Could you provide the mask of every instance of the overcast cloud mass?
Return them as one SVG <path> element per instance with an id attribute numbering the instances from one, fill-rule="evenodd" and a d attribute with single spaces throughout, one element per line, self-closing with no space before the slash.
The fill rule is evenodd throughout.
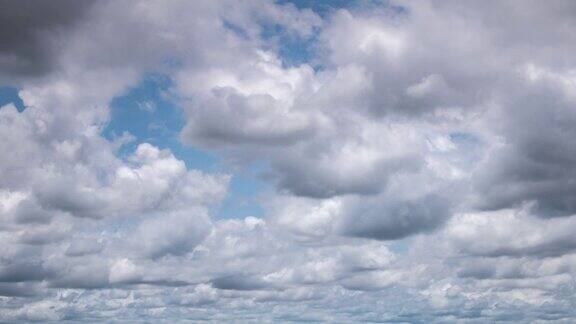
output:
<path id="1" fill-rule="evenodd" d="M 576 316 L 576 4 L 573 0 L 521 0 L 485 1 L 432 0 L 284 1 L 261 0 L 139 1 L 0 0 L 0 322 L 58 321 L 119 322 L 319 322 L 478 323 L 495 322 L 574 323 Z"/>

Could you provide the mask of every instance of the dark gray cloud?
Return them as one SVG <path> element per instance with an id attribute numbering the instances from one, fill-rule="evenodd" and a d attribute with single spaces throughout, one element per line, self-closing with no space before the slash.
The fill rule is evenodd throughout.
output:
<path id="1" fill-rule="evenodd" d="M 297 196 L 317 198 L 327 198 L 349 194 L 372 195 L 379 193 L 386 186 L 389 179 L 397 172 L 409 170 L 417 170 L 422 162 L 418 155 L 410 155 L 397 158 L 385 159 L 376 162 L 372 165 L 367 166 L 368 168 L 359 172 L 355 175 L 344 173 L 336 167 L 328 165 L 330 155 L 338 153 L 328 151 L 322 152 L 325 148 L 319 148 L 315 151 L 311 147 L 311 151 L 305 152 L 310 156 L 305 156 L 299 152 L 294 152 L 289 156 L 279 158 L 273 165 L 278 172 L 278 187 Z M 346 157 L 353 165 L 355 158 L 354 153 Z M 327 163 L 319 163 L 321 159 L 325 159 Z"/>
<path id="2" fill-rule="evenodd" d="M 441 226 L 449 217 L 451 213 L 449 205 L 446 200 L 436 196 L 427 196 L 411 201 L 387 201 L 385 197 L 381 203 L 364 204 L 360 203 L 344 209 L 345 215 L 340 226 L 341 233 L 352 236 L 383 240 L 395 240 L 418 233 L 425 232 L 430 232 Z"/>
<path id="3" fill-rule="evenodd" d="M 236 275 L 227 276 L 221 277 L 216 278 L 211 281 L 212 286 L 215 288 L 227 290 L 239 290 L 243 291 L 258 290 L 269 288 L 269 284 L 261 281 L 257 278 L 246 276 Z"/>
<path id="4" fill-rule="evenodd" d="M 563 87 L 558 76 L 548 80 L 537 80 L 532 82 L 505 102 L 505 106 L 495 123 L 503 142 L 503 147 L 494 152 L 478 172 L 475 182 L 480 194 L 480 207 L 493 210 L 529 204 L 532 214 L 543 217 L 569 216 L 576 213 L 576 197 L 572 194 L 576 188 L 576 132 L 573 126 L 576 121 L 576 113 L 573 108 L 575 101 Z"/>
<path id="5" fill-rule="evenodd" d="M 0 81 L 5 82 L 11 81 L 20 77 L 39 76 L 51 70 L 57 58 L 58 51 L 66 41 L 65 33 L 84 18 L 84 16 L 93 5 L 95 0 L 80 1 L 68 0 L 43 1 L 27 0 L 17 1 L 3 0 L 0 3 L 0 71 L 2 71 L 2 77 Z"/>
<path id="6" fill-rule="evenodd" d="M 0 296 L 11 297 L 31 297 L 39 295 L 43 292 L 35 283 L 23 282 L 19 282 L 17 283 L 0 283 Z"/>
<path id="7" fill-rule="evenodd" d="M 40 281 L 49 279 L 55 275 L 54 271 L 47 268 L 44 264 L 34 261 L 27 260 L 26 255 L 23 254 L 24 260 L 16 260 L 12 263 L 3 265 L 0 269 L 0 282 L 17 282 Z"/>

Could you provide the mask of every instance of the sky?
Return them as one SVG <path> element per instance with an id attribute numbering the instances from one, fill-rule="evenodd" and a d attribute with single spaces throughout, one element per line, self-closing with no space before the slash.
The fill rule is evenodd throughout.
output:
<path id="1" fill-rule="evenodd" d="M 128 1 L 96 0 L 0 0 L 0 317 L 0 322 L 121 322 L 356 323 L 483 323 L 490 322 L 573 323 L 576 313 L 576 1 L 511 0 L 493 1 L 426 0 L 274 1 L 270 0 Z"/>

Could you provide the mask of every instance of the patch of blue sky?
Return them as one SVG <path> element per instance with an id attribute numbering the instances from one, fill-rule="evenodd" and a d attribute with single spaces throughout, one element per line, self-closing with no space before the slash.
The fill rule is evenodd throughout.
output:
<path id="1" fill-rule="evenodd" d="M 264 198 L 264 193 L 273 190 L 272 185 L 264 180 L 262 175 L 267 172 L 267 168 L 264 163 L 254 163 L 248 167 L 234 173 L 229 186 L 230 193 L 219 207 L 216 214 L 221 218 L 244 218 L 249 216 L 260 217 L 264 216 L 264 210 L 260 200 Z"/>
<path id="2" fill-rule="evenodd" d="M 404 254 L 408 252 L 410 245 L 410 238 L 406 238 L 404 239 L 390 242 L 388 246 L 388 247 L 392 252 L 400 254 Z"/>
<path id="3" fill-rule="evenodd" d="M 135 141 L 127 145 L 120 150 L 119 154 L 123 156 L 133 151 L 136 145 L 146 142 L 164 149 L 169 148 L 177 158 L 184 160 L 187 167 L 209 172 L 214 171 L 214 167 L 218 159 L 214 156 L 206 152 L 190 147 L 183 147 L 177 138 L 184 124 L 184 119 L 181 111 L 170 98 L 168 92 L 171 82 L 169 78 L 160 74 L 149 74 L 135 87 L 130 89 L 124 94 L 113 99 L 110 105 L 111 109 L 111 120 L 103 132 L 104 136 L 110 140 L 121 136 L 124 132 L 128 132 L 135 137 Z"/>
<path id="4" fill-rule="evenodd" d="M 266 22 L 261 22 L 261 32 L 260 36 L 265 40 L 268 45 L 264 45 L 264 48 L 276 52 L 281 60 L 284 67 L 292 67 L 307 63 L 311 65 L 315 52 L 315 48 L 317 31 L 307 37 L 301 37 L 288 31 L 282 26 L 278 24 Z M 224 27 L 235 34 L 239 37 L 247 39 L 249 35 L 244 29 L 228 21 L 224 21 Z M 312 66 L 317 67 L 319 63 Z"/>
<path id="5" fill-rule="evenodd" d="M 277 3 L 282 4 L 290 3 L 294 5 L 300 9 L 308 9 L 312 10 L 322 17 L 326 17 L 335 10 L 342 8 L 350 8 L 357 5 L 358 1 L 352 0 L 277 0 Z"/>
<path id="6" fill-rule="evenodd" d="M 17 109 L 18 111 L 22 112 L 25 108 L 24 104 L 22 100 L 19 96 L 18 93 L 18 89 L 13 87 L 0 87 L 0 107 L 2 107 L 9 104 L 13 104 Z"/>
<path id="7" fill-rule="evenodd" d="M 110 105 L 111 111 L 110 122 L 103 131 L 103 135 L 110 140 L 114 140 L 126 132 L 131 134 L 135 140 L 123 146 L 117 153 L 121 158 L 133 152 L 136 146 L 141 143 L 147 142 L 163 149 L 170 149 L 177 158 L 185 162 L 188 168 L 210 173 L 224 173 L 232 175 L 228 194 L 220 207 L 215 210 L 215 218 L 243 218 L 249 216 L 261 217 L 263 212 L 258 201 L 260 193 L 271 187 L 259 177 L 264 168 L 257 163 L 239 171 L 226 164 L 225 160 L 210 152 L 193 147 L 183 145 L 179 140 L 179 134 L 184 124 L 183 112 L 171 98 L 169 92 L 171 81 L 167 76 L 159 74 L 149 74 L 136 86 L 112 100 Z"/>
<path id="8" fill-rule="evenodd" d="M 454 132 L 449 134 L 450 140 L 454 142 L 454 143 L 461 144 L 476 145 L 480 144 L 480 142 L 478 138 L 472 134 L 463 132 Z"/>
<path id="9" fill-rule="evenodd" d="M 327 18 L 336 11 L 340 9 L 345 9 L 351 11 L 368 11 L 386 9 L 384 10 L 389 10 L 396 14 L 404 14 L 408 13 L 407 9 L 400 5 L 395 4 L 389 0 L 277 0 L 277 3 L 281 4 L 290 3 L 301 9 L 309 9 L 313 11 L 323 18 Z"/>
<path id="10" fill-rule="evenodd" d="M 287 67 L 298 66 L 306 63 L 311 65 L 316 49 L 315 47 L 318 30 L 314 30 L 313 34 L 306 37 L 302 37 L 294 33 L 289 32 L 282 26 L 278 24 L 272 24 L 268 23 L 262 25 L 261 37 L 269 42 L 282 60 L 284 66 Z"/>

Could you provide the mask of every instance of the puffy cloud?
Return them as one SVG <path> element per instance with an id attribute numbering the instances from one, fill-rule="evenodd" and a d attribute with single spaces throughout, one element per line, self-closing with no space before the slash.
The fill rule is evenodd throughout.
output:
<path id="1" fill-rule="evenodd" d="M 11 103 L 0 108 L 0 314 L 3 321 L 118 320 L 304 321 L 346 322 L 569 321 L 573 318 L 575 260 L 574 219 L 574 83 L 574 5 L 569 1 L 505 1 L 487 4 L 446 1 L 363 3 L 321 14 L 292 4 L 256 0 L 160 3 L 145 1 L 126 3 L 105 0 L 80 4 L 64 1 L 49 5 L 1 3 L 0 18 L 8 23 L 0 35 L 0 65 L 5 71 L 0 82 L 17 88 L 26 109 L 19 111 Z M 260 179 L 273 187 L 261 197 L 264 216 L 220 220 L 215 215 L 235 174 L 194 170 L 176 151 L 142 141 L 127 145 L 130 135 L 111 141 L 102 134 L 111 117 L 109 103 L 129 90 L 148 72 L 163 72 L 171 82 L 165 92 L 182 111 L 180 142 L 216 155 L 223 163 L 214 169 L 241 173 L 254 164 L 264 165 Z M 299 64 L 290 64 L 294 43 L 307 48 L 313 57 Z M 164 108 L 150 101 L 144 108 L 152 117 Z"/>
<path id="2" fill-rule="evenodd" d="M 210 220 L 205 210 L 184 210 L 160 217 L 144 220 L 138 227 L 132 237 L 135 247 L 141 248 L 145 254 L 153 258 L 163 256 L 168 254 L 177 255 L 183 255 L 192 250 L 209 233 L 210 227 Z"/>
<path id="3" fill-rule="evenodd" d="M 460 215 L 450 223 L 446 229 L 452 241 L 453 246 L 460 252 L 473 255 L 494 257 L 505 256 L 517 257 L 528 256 L 559 256 L 571 253 L 575 247 L 569 233 L 573 227 L 574 219 L 556 219 L 545 221 L 514 210 L 501 210 L 503 211 Z M 484 237 L 489 239 L 480 239 Z"/>

